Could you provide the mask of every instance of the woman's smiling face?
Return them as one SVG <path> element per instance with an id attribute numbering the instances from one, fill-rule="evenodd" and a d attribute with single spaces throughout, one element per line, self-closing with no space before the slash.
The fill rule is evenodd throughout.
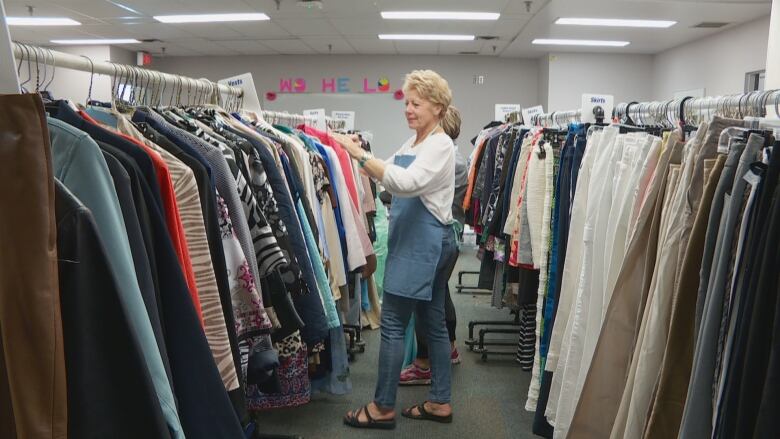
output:
<path id="1" fill-rule="evenodd" d="M 409 89 L 406 93 L 406 99 L 405 114 L 409 128 L 415 130 L 429 127 L 439 121 L 441 110 L 440 106 L 436 105 L 430 101 L 423 98 L 415 89 Z"/>

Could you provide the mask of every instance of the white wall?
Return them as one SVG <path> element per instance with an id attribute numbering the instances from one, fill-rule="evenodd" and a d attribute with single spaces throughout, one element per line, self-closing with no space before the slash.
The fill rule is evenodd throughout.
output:
<path id="1" fill-rule="evenodd" d="M 545 111 L 549 111 L 549 102 L 550 64 L 549 56 L 543 56 L 538 61 L 539 74 L 538 75 L 538 104 L 542 106 Z"/>
<path id="2" fill-rule="evenodd" d="M 615 103 L 631 101 L 647 101 L 652 97 L 652 55 L 634 55 L 591 53 L 550 53 L 549 60 L 548 104 L 545 108 L 546 111 L 562 111 L 580 108 L 582 93 L 600 93 L 613 95 Z"/>
<path id="3" fill-rule="evenodd" d="M 463 119 L 462 134 L 458 145 L 466 156 L 471 147 L 468 141 L 488 122 L 494 118 L 494 104 L 518 103 L 526 106 L 537 105 L 537 61 L 533 59 L 504 59 L 489 57 L 467 56 L 289 56 L 187 57 L 155 58 L 152 68 L 162 71 L 215 80 L 251 71 L 264 108 L 275 110 L 299 110 L 278 105 L 291 105 L 292 100 L 280 95 L 276 102 L 262 102 L 267 91 L 278 91 L 280 78 L 303 77 L 316 92 L 321 91 L 321 77 L 349 77 L 351 90 L 362 89 L 364 76 L 373 82 L 385 75 L 390 81 L 392 91 L 400 88 L 405 74 L 414 69 L 428 68 L 437 71 L 448 80 L 454 95 L 454 104 L 461 109 Z M 376 132 L 382 131 L 395 133 L 392 139 L 375 139 L 374 144 L 387 144 L 389 149 L 397 148 L 410 134 L 402 113 L 404 106 L 398 105 L 397 109 L 390 112 L 378 111 L 374 114 L 357 114 L 358 128 Z M 336 101 L 341 108 L 325 108 L 328 114 L 333 110 L 349 110 L 343 96 L 334 95 L 330 98 L 343 100 Z M 485 75 L 484 85 L 474 85 L 473 75 Z M 384 101 L 393 106 L 397 102 L 386 96 Z M 323 94 L 317 93 L 316 100 L 322 102 Z"/>
<path id="4" fill-rule="evenodd" d="M 769 25 L 770 19 L 766 17 L 725 30 L 709 37 L 685 44 L 658 54 L 654 57 L 653 70 L 653 95 L 655 99 L 671 99 L 679 91 L 704 88 L 706 97 L 744 92 L 745 73 L 764 69 L 766 64 Z"/>
<path id="5" fill-rule="evenodd" d="M 772 5 L 771 18 L 770 25 L 768 31 L 769 35 L 766 59 L 766 81 L 765 85 L 767 89 L 775 89 L 780 88 L 780 1 L 774 1 Z"/>

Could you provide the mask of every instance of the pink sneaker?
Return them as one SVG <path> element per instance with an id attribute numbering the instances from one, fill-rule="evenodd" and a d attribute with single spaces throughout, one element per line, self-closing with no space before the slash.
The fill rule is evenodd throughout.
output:
<path id="1" fill-rule="evenodd" d="M 422 369 L 413 363 L 402 370 L 400 377 L 399 385 L 409 386 L 414 385 L 431 385 L 431 369 Z"/>
<path id="2" fill-rule="evenodd" d="M 461 357 L 460 357 L 458 349 L 456 347 L 452 349 L 451 356 L 451 363 L 454 364 L 460 364 L 461 362 Z"/>

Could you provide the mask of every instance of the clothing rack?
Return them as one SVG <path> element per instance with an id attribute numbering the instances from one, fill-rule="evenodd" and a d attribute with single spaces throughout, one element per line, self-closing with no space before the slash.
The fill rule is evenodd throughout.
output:
<path id="1" fill-rule="evenodd" d="M 701 122 L 709 120 L 716 115 L 735 118 L 754 117 L 766 117 L 768 107 L 774 106 L 775 116 L 780 117 L 780 90 L 768 90 L 739 94 L 699 98 L 689 97 L 677 98 L 666 101 L 634 102 L 622 103 L 616 105 L 613 110 L 612 117 L 620 121 L 625 121 L 632 125 L 643 126 L 655 126 L 672 128 L 681 123 L 685 125 L 698 126 Z M 581 110 L 571 110 L 539 114 L 531 117 L 531 125 L 552 126 L 561 126 L 573 122 L 581 122 Z"/>
<path id="2" fill-rule="evenodd" d="M 268 111 L 264 110 L 262 114 L 263 119 L 272 124 L 284 125 L 294 127 L 302 124 L 313 125 L 317 122 L 315 117 L 307 116 L 285 112 Z M 333 130 L 345 128 L 345 121 L 326 116 L 325 121 L 328 128 Z"/>
<path id="3" fill-rule="evenodd" d="M 531 116 L 530 125 L 539 125 L 547 127 L 556 126 L 566 126 L 568 123 L 581 122 L 581 110 L 560 111 L 556 111 L 549 113 L 536 114 Z"/>
<path id="4" fill-rule="evenodd" d="M 139 85 L 148 89 L 154 88 L 160 98 L 166 87 L 170 86 L 172 95 L 177 94 L 179 101 L 186 87 L 186 98 L 214 102 L 218 102 L 224 98 L 220 95 L 225 95 L 229 99 L 240 100 L 243 96 L 243 90 L 237 87 L 217 83 L 204 78 L 197 79 L 185 76 L 156 71 L 134 66 L 104 61 L 93 60 L 89 57 L 70 54 L 36 46 L 21 43 L 13 42 L 13 53 L 19 64 L 17 70 L 21 70 L 22 61 L 27 61 L 29 70 L 31 62 L 35 64 L 37 69 L 43 66 L 36 74 L 43 73 L 43 85 L 52 80 L 58 67 L 73 70 L 106 75 L 119 79 L 119 83 Z M 52 68 L 51 79 L 48 71 L 48 67 Z"/>
<path id="5" fill-rule="evenodd" d="M 767 113 L 767 105 L 774 105 L 776 116 L 780 117 L 778 106 L 780 102 L 780 90 L 757 91 L 743 94 L 736 94 L 713 97 L 692 98 L 688 97 L 675 99 L 668 101 L 659 101 L 639 103 L 635 102 L 616 105 L 612 115 L 622 120 L 625 116 L 637 125 L 651 125 L 674 126 L 676 121 L 691 125 L 699 125 L 702 121 L 709 120 L 715 115 L 741 119 L 747 117 L 765 117 Z"/>

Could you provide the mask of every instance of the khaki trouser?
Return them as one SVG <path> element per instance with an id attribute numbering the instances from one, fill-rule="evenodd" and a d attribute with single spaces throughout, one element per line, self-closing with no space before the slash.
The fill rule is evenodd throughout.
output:
<path id="1" fill-rule="evenodd" d="M 67 438 L 67 403 L 64 352 L 58 282 L 54 204 L 54 189 L 49 136 L 42 102 L 38 94 L 0 96 L 0 205 L 0 437 L 6 439 Z"/>
<path id="2" fill-rule="evenodd" d="M 708 180 L 703 193 L 681 268 L 680 282 L 675 293 L 671 323 L 663 363 L 661 367 L 659 384 L 644 434 L 645 438 L 669 438 L 677 437 L 682 416 L 691 368 L 694 337 L 693 331 L 699 273 L 712 201 L 726 160 L 725 156 L 721 155 L 716 160 L 714 167 L 709 173 Z"/>
<path id="3" fill-rule="evenodd" d="M 651 182 L 645 202 L 638 216 L 636 228 L 628 248 L 605 318 L 590 367 L 569 429 L 568 438 L 605 438 L 610 436 L 628 374 L 634 347 L 655 266 L 664 195 L 671 163 L 681 163 L 681 147 L 674 134 L 670 139 L 659 160 L 656 173 Z"/>

